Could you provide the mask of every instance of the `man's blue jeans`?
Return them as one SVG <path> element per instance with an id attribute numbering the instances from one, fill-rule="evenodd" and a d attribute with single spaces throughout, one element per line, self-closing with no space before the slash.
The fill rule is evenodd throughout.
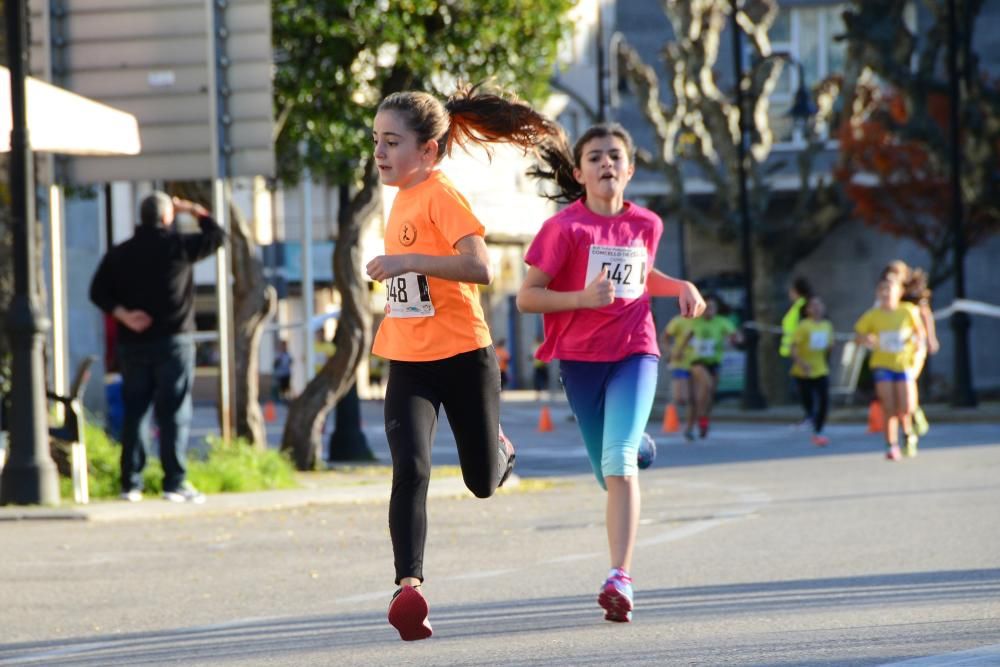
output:
<path id="1" fill-rule="evenodd" d="M 124 410 L 122 433 L 121 482 L 123 491 L 143 488 L 142 473 L 145 466 L 150 437 L 149 416 L 151 405 L 159 431 L 160 458 L 164 472 L 163 491 L 178 490 L 186 478 L 186 455 L 192 412 L 191 392 L 194 374 L 194 346 L 190 335 L 177 335 L 144 342 L 119 344 L 119 356 L 122 372 L 122 387 Z"/>

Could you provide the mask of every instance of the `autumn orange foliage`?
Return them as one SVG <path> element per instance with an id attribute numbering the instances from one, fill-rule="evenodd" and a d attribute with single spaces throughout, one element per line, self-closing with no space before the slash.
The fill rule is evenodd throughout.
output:
<path id="1" fill-rule="evenodd" d="M 854 214 L 866 224 L 891 235 L 909 238 L 933 252 L 948 243 L 951 220 L 950 164 L 945 155 L 935 154 L 925 138 L 908 138 L 900 130 L 910 118 L 903 96 L 889 92 L 880 98 L 872 91 L 864 91 L 867 112 L 853 122 L 845 120 L 839 130 L 841 160 L 834 173 L 854 206 Z M 989 202 L 967 201 L 965 211 L 965 235 L 970 246 L 1000 228 L 996 208 Z M 933 125 L 929 130 L 948 142 L 949 97 L 933 92 L 927 99 L 927 115 Z"/>

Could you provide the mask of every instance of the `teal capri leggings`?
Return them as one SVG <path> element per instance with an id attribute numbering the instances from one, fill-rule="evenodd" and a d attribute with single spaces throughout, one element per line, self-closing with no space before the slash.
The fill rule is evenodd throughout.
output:
<path id="1" fill-rule="evenodd" d="M 637 453 L 640 440 L 648 422 L 654 398 L 659 364 L 657 356 L 646 354 L 631 356 L 615 362 L 560 361 L 560 374 L 570 406 L 578 422 L 595 476 L 602 487 L 606 488 L 604 478 L 608 476 L 633 476 L 637 474 Z"/>

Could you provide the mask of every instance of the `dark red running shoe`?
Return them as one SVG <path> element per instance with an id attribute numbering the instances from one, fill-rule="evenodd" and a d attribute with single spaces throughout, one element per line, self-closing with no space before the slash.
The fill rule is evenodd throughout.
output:
<path id="1" fill-rule="evenodd" d="M 392 626 L 396 628 L 402 640 L 411 641 L 429 638 L 432 634 L 432 629 L 428 619 L 429 606 L 425 598 L 417 588 L 404 584 L 394 595 L 388 609 L 388 620 Z"/>
<path id="2" fill-rule="evenodd" d="M 703 416 L 698 418 L 699 434 L 702 439 L 706 438 L 709 430 L 709 419 Z"/>

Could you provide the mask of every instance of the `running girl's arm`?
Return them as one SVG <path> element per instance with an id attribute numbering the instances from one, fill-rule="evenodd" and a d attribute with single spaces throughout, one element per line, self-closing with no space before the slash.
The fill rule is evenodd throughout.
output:
<path id="1" fill-rule="evenodd" d="M 930 308 L 928 304 L 922 303 L 920 307 L 921 318 L 923 322 L 926 332 L 928 344 L 928 351 L 932 354 L 936 354 L 940 347 L 936 334 L 936 324 Z"/>
<path id="2" fill-rule="evenodd" d="M 856 345 L 863 346 L 870 349 L 877 348 L 878 338 L 875 334 L 865 330 L 856 330 L 856 335 L 854 341 Z"/>
<path id="3" fill-rule="evenodd" d="M 599 308 L 614 302 L 614 286 L 607 278 L 607 269 L 602 270 L 594 280 L 582 290 L 563 292 L 547 289 L 552 277 L 536 267 L 530 266 L 516 298 L 517 308 L 524 313 L 546 313 L 589 308 Z"/>
<path id="4" fill-rule="evenodd" d="M 683 353 L 687 346 L 693 335 L 692 331 L 688 330 L 678 337 L 675 348 L 670 355 L 670 360 L 679 361 L 683 355 Z"/>
<path id="5" fill-rule="evenodd" d="M 803 370 L 807 375 L 811 375 L 811 368 L 809 364 L 803 360 L 798 351 L 804 337 L 799 328 L 797 327 L 794 333 L 791 347 L 789 351 L 789 359 L 791 360 L 793 369 L 797 366 Z"/>
<path id="6" fill-rule="evenodd" d="M 412 253 L 379 256 L 367 264 L 366 270 L 371 280 L 383 280 L 409 272 L 413 272 L 448 280 L 487 285 L 492 282 L 493 275 L 484 238 L 475 234 L 471 234 L 459 240 L 455 245 L 458 255 L 442 256 Z"/>
<path id="7" fill-rule="evenodd" d="M 793 368 L 797 366 L 803 370 L 807 375 L 811 374 L 811 369 L 810 365 L 802 360 L 797 353 L 794 347 L 790 352 L 790 358 L 792 362 L 792 366 Z"/>
<path id="8" fill-rule="evenodd" d="M 681 315 L 687 318 L 699 317 L 705 308 L 705 303 L 696 287 L 688 281 L 681 280 L 670 277 L 654 268 L 651 272 L 648 281 L 648 287 L 650 295 L 656 297 L 678 297 Z"/>

